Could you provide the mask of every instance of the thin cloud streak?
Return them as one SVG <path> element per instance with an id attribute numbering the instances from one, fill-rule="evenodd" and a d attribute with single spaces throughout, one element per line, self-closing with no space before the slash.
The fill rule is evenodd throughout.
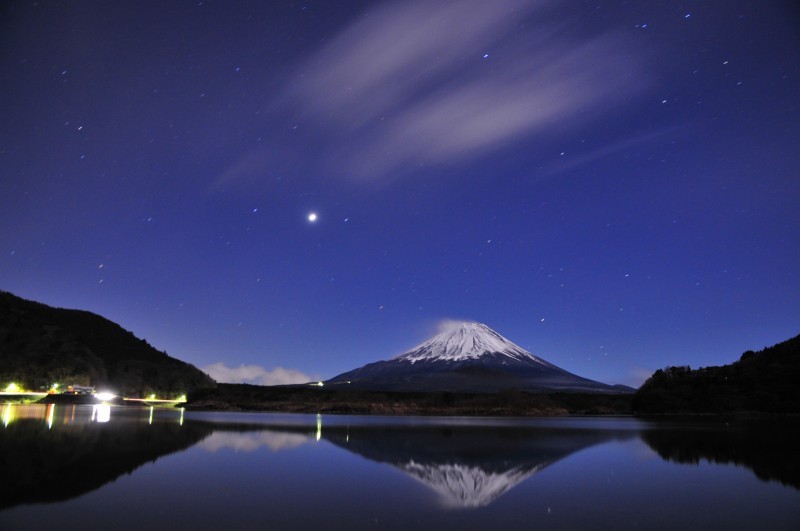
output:
<path id="1" fill-rule="evenodd" d="M 349 27 L 310 61 L 301 80 L 291 86 L 291 92 L 298 95 L 306 104 L 306 108 L 321 113 L 347 114 L 344 125 L 354 128 L 405 104 L 409 98 L 436 81 L 439 76 L 456 74 L 466 56 L 478 59 L 486 47 L 500 40 L 514 25 L 520 16 L 531 9 L 531 1 L 521 0 L 490 3 L 472 0 L 456 2 L 411 2 L 386 4 Z"/>
<path id="2" fill-rule="evenodd" d="M 281 385 L 305 383 L 319 379 L 297 370 L 278 367 L 270 370 L 257 365 L 243 365 L 236 367 L 227 367 L 222 361 L 200 368 L 219 383 L 242 383 L 258 385 Z"/>
<path id="3" fill-rule="evenodd" d="M 545 18 L 551 2 L 514 0 L 505 2 L 470 1 L 391 3 L 353 24 L 308 61 L 286 91 L 282 104 L 294 109 L 301 123 L 326 139 L 319 151 L 327 167 L 360 180 L 377 179 L 421 165 L 449 165 L 491 152 L 528 135 L 576 126 L 612 110 L 619 103 L 644 89 L 639 80 L 637 55 L 613 34 L 578 38 L 565 26 L 554 25 Z"/>
<path id="4" fill-rule="evenodd" d="M 550 177 L 558 175 L 578 168 L 585 167 L 605 158 L 619 155 L 639 147 L 648 145 L 660 138 L 664 138 L 681 130 L 679 126 L 674 126 L 663 128 L 640 136 L 628 137 L 618 141 L 608 143 L 597 149 L 575 155 L 571 153 L 565 161 L 560 159 L 543 168 L 541 174 Z"/>

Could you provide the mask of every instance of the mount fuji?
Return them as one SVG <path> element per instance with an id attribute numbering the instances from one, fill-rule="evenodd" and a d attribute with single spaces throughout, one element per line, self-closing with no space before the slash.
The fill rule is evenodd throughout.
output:
<path id="1" fill-rule="evenodd" d="M 528 352 L 483 324 L 472 322 L 451 322 L 437 335 L 413 349 L 390 360 L 375 362 L 337 376 L 324 383 L 331 385 L 346 385 L 350 388 L 389 391 L 432 391 L 491 392 L 503 390 L 550 391 L 621 393 L 634 391 L 626 386 L 613 386 L 578 376 Z"/>

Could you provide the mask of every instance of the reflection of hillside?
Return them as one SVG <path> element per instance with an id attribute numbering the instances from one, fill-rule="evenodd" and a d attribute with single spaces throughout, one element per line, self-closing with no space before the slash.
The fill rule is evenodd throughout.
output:
<path id="1" fill-rule="evenodd" d="M 54 412 L 48 415 L 46 406 L 18 406 L 19 411 L 9 411 L 4 405 L 4 413 L 14 420 L 0 428 L 0 485 L 15 487 L 6 491 L 0 499 L 0 509 L 23 504 L 60 501 L 72 498 L 94 490 L 124 474 L 130 473 L 137 468 L 162 456 L 188 448 L 211 433 L 211 427 L 187 423 L 181 425 L 179 411 L 172 411 L 156 416 L 155 422 L 146 408 L 124 411 L 128 408 L 114 409 L 109 419 L 98 419 L 97 413 L 92 417 L 93 407 L 54 407 Z"/>
<path id="2" fill-rule="evenodd" d="M 780 421 L 751 422 L 720 426 L 699 425 L 694 427 L 683 425 L 677 428 L 648 430 L 641 433 L 643 440 L 665 460 L 686 464 L 697 464 L 702 460 L 720 464 L 732 464 L 750 469 L 760 479 L 766 481 L 774 480 L 800 490 L 800 461 L 797 457 L 798 447 L 800 440 L 800 423 L 784 419 Z"/>
<path id="3" fill-rule="evenodd" d="M 632 432 L 623 433 L 599 430 L 554 429 L 495 426 L 487 429 L 475 426 L 431 427 L 368 427 L 346 428 L 324 428 L 322 436 L 341 447 L 371 460 L 390 464 L 410 475 L 438 493 L 444 505 L 452 507 L 478 507 L 488 505 L 512 488 L 545 467 L 581 449 L 624 436 L 635 436 Z"/>

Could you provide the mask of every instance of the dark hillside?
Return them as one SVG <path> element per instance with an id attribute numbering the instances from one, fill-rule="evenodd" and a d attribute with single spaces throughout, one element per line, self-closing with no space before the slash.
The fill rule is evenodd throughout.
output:
<path id="1" fill-rule="evenodd" d="M 160 395 L 178 395 L 198 389 L 215 386 L 213 380 L 197 368 L 157 350 L 118 325 L 98 315 L 84 311 L 53 308 L 43 304 L 22 299 L 7 292 L 0 291 L 0 383 L 14 381 L 32 389 L 48 388 L 53 383 L 107 386 L 120 393 L 132 396 L 143 396 L 153 393 Z"/>
<path id="2" fill-rule="evenodd" d="M 739 360 L 729 365 L 692 370 L 688 367 L 670 367 L 657 371 L 636 393 L 633 404 L 635 411 L 641 413 L 722 413 L 748 411 L 774 413 L 800 413 L 800 335 L 791 339 L 758 352 L 746 351 Z"/>

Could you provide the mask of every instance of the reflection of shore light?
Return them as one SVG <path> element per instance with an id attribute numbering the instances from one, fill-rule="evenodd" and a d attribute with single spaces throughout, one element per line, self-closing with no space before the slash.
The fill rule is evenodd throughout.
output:
<path id="1" fill-rule="evenodd" d="M 154 407 L 153 406 L 150 407 L 149 418 L 149 423 L 151 426 L 153 421 L 153 417 Z"/>
<path id="2" fill-rule="evenodd" d="M 181 407 L 183 408 L 180 408 L 180 416 L 179 425 L 182 426 L 184 422 L 184 412 L 185 408 Z"/>
<path id="3" fill-rule="evenodd" d="M 320 441 L 322 434 L 322 418 L 320 414 L 317 414 L 317 424 L 316 441 Z"/>
<path id="4" fill-rule="evenodd" d="M 104 404 L 93 405 L 92 420 L 100 423 L 104 423 L 109 422 L 110 418 L 111 406 Z"/>
<path id="5" fill-rule="evenodd" d="M 4 406 L 3 417 L 3 422 L 5 428 L 9 425 L 12 420 L 12 406 L 10 405 L 6 405 Z"/>
<path id="6" fill-rule="evenodd" d="M 51 429 L 52 427 L 54 415 L 55 406 L 56 405 L 51 403 L 47 405 L 46 419 L 48 425 L 48 429 Z"/>

